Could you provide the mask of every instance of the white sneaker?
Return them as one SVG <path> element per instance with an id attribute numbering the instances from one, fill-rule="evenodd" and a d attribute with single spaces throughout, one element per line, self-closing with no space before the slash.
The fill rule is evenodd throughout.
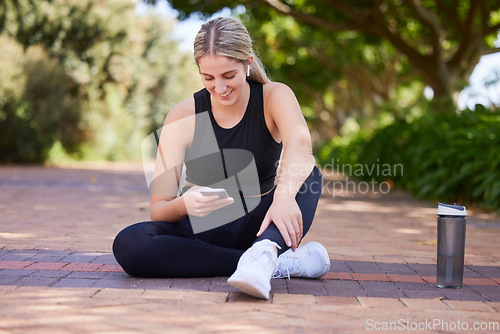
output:
<path id="1" fill-rule="evenodd" d="M 311 242 L 297 248 L 295 252 L 290 249 L 283 253 L 279 256 L 276 270 L 272 277 L 275 278 L 293 277 L 306 278 L 317 278 L 323 276 L 329 271 L 330 265 L 330 261 L 328 253 L 324 246 L 317 242 Z"/>
<path id="2" fill-rule="evenodd" d="M 280 248 L 276 243 L 266 239 L 253 244 L 240 258 L 236 270 L 227 282 L 232 286 L 248 294 L 261 299 L 269 299 L 271 287 L 270 283 L 271 277 L 276 270 L 277 262 L 277 256 L 274 247 Z"/>

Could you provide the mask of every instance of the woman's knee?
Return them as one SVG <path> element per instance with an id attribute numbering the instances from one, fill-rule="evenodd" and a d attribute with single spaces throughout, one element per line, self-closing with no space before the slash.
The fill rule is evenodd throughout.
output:
<path id="1" fill-rule="evenodd" d="M 320 170 L 315 166 L 309 176 L 304 183 L 301 188 L 296 198 L 298 204 L 302 213 L 303 229 L 303 237 L 307 233 L 311 226 L 313 221 L 319 200 L 322 190 L 322 175 Z"/>
<path id="2" fill-rule="evenodd" d="M 138 223 L 127 227 L 118 233 L 113 242 L 112 250 L 116 260 L 125 271 L 131 275 L 134 275 L 134 264 L 138 262 L 137 256 L 140 256 L 140 248 L 144 243 L 142 230 L 143 228 L 142 223 Z"/>
<path id="3" fill-rule="evenodd" d="M 307 178 L 302 185 L 297 195 L 307 195 L 308 197 L 312 195 L 314 197 L 319 198 L 322 192 L 323 185 L 322 184 L 322 174 L 320 170 L 315 166 Z"/>

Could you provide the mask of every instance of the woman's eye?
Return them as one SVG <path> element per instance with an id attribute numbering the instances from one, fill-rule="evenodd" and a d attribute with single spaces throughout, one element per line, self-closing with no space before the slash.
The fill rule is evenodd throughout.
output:
<path id="1" fill-rule="evenodd" d="M 229 76 L 226 76 L 223 78 L 227 80 L 235 78 L 236 74 L 233 74 Z M 204 80 L 207 81 L 211 81 L 215 78 L 211 77 L 204 77 Z"/>

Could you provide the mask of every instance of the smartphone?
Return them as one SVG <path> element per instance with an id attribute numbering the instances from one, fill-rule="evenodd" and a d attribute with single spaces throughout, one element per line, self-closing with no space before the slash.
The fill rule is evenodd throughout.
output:
<path id="1" fill-rule="evenodd" d="M 207 196 L 218 195 L 220 199 L 229 197 L 228 192 L 227 194 L 226 190 L 221 188 L 222 189 L 205 189 L 200 191 L 203 196 Z"/>

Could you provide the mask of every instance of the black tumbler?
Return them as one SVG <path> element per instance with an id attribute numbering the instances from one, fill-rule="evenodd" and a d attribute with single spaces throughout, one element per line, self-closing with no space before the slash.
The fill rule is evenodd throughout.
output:
<path id="1" fill-rule="evenodd" d="M 466 228 L 466 208 L 463 206 L 450 205 L 438 203 L 437 234 L 438 241 L 437 244 L 437 286 L 440 288 L 462 288 L 463 284 L 464 259 Z"/>

